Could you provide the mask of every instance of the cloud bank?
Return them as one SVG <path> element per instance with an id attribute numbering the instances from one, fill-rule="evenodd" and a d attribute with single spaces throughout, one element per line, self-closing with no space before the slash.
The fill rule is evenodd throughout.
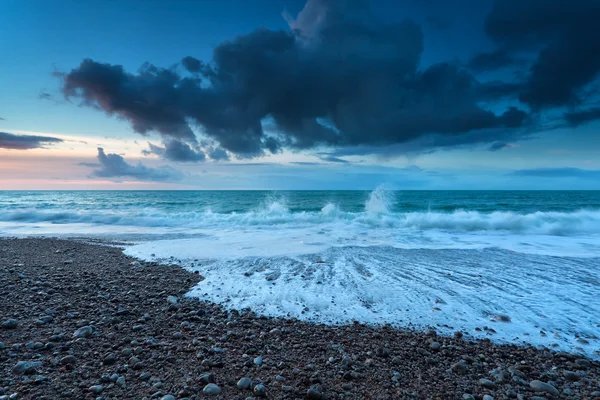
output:
<path id="1" fill-rule="evenodd" d="M 120 180 L 125 178 L 142 181 L 155 181 L 159 182 L 172 181 L 180 181 L 183 177 L 183 173 L 171 167 L 165 166 L 154 168 L 148 167 L 139 162 L 137 165 L 132 165 L 126 162 L 122 156 L 112 153 L 106 154 L 103 148 L 97 148 L 98 152 L 97 159 L 100 167 L 91 173 L 91 177 L 102 178 L 106 178 Z M 90 166 L 95 166 L 95 164 L 90 164 Z"/>
<path id="2" fill-rule="evenodd" d="M 128 121 L 135 132 L 144 135 L 156 132 L 163 137 L 163 147 L 152 147 L 147 151 L 175 161 L 198 161 L 230 154 L 239 158 L 250 158 L 287 149 L 294 151 L 321 148 L 367 148 L 377 150 L 387 146 L 414 142 L 413 149 L 427 150 L 463 144 L 494 143 L 525 136 L 528 114 L 516 105 L 487 107 L 484 87 L 468 69 L 453 63 L 438 63 L 423 69 L 418 68 L 424 44 L 421 27 L 410 20 L 384 24 L 370 12 L 367 1 L 309 0 L 296 18 L 286 15 L 290 29 L 285 31 L 261 29 L 220 44 L 214 49 L 212 60 L 205 62 L 188 55 L 174 68 L 160 68 L 148 63 L 134 73 L 126 71 L 123 67 L 88 59 L 69 72 L 60 74 L 64 96 Z M 264 130 L 265 119 L 274 125 L 273 129 Z"/>
<path id="3" fill-rule="evenodd" d="M 0 148 L 16 150 L 26 150 L 40 148 L 50 145 L 63 142 L 62 139 L 47 136 L 29 135 L 18 135 L 4 132 L 0 132 Z"/>

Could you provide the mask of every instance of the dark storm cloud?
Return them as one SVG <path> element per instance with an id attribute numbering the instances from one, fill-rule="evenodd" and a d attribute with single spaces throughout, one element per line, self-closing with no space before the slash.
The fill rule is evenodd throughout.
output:
<path id="1" fill-rule="evenodd" d="M 581 110 L 565 113 L 565 120 L 572 126 L 578 126 L 595 120 L 600 119 L 600 107 L 595 107 L 591 108 Z"/>
<path id="2" fill-rule="evenodd" d="M 183 179 L 183 174 L 179 171 L 170 167 L 161 167 L 153 168 L 145 166 L 139 162 L 137 165 L 132 165 L 126 162 L 121 155 L 111 153 L 106 154 L 102 148 L 98 148 L 98 153 L 97 157 L 100 167 L 92 172 L 91 176 L 99 178 L 119 179 L 126 178 L 142 181 L 177 181 Z"/>
<path id="3" fill-rule="evenodd" d="M 387 24 L 378 20 L 370 13 L 367 1 L 310 0 L 296 19 L 286 16 L 291 29 L 287 32 L 261 29 L 220 44 L 214 50 L 211 62 L 205 63 L 192 57 L 186 57 L 180 62 L 187 72 L 181 75 L 176 68 L 166 69 L 146 64 L 136 73 L 126 72 L 122 66 L 101 63 L 86 58 L 79 67 L 61 75 L 63 92 L 66 97 L 129 121 L 136 132 L 144 135 L 157 131 L 166 143 L 173 139 L 189 144 L 192 151 L 198 143 L 192 129 L 197 127 L 203 136 L 216 143 L 221 155 L 232 154 L 240 158 L 249 158 L 286 149 L 310 149 L 320 146 L 335 147 L 370 146 L 374 148 L 411 142 L 432 135 L 447 136 L 446 142 L 468 142 L 472 132 L 491 130 L 487 143 L 504 139 L 503 134 L 514 136 L 513 130 L 525 121 L 524 111 L 489 109 L 482 107 L 481 85 L 468 70 L 449 63 L 439 63 L 420 71 L 418 67 L 423 47 L 423 34 L 419 26 L 410 20 Z M 421 140 L 421 145 L 426 149 L 436 148 L 435 140 Z M 265 118 L 273 122 L 275 130 L 262 129 Z M 162 154 L 168 156 L 166 147 Z"/>
<path id="4" fill-rule="evenodd" d="M 41 148 L 45 146 L 63 142 L 62 139 L 47 136 L 27 135 L 18 135 L 4 132 L 0 132 L 0 148 L 18 150 L 26 150 L 30 149 Z"/>
<path id="5" fill-rule="evenodd" d="M 512 175 L 546 178 L 574 178 L 593 179 L 595 180 L 600 179 L 600 170 L 587 170 L 576 168 L 540 168 L 536 169 L 527 169 L 514 171 Z"/>
<path id="6" fill-rule="evenodd" d="M 147 155 L 154 154 L 161 156 L 166 159 L 178 162 L 192 162 L 205 161 L 206 157 L 205 153 L 198 149 L 194 149 L 188 144 L 176 139 L 170 139 L 164 143 L 164 147 L 157 146 L 149 143 L 149 150 L 144 150 L 143 154 Z"/>
<path id="7" fill-rule="evenodd" d="M 519 61 L 513 57 L 507 49 L 503 48 L 490 52 L 477 53 L 468 63 L 468 67 L 475 71 L 491 71 L 512 66 L 519 63 Z"/>
<path id="8" fill-rule="evenodd" d="M 534 60 L 529 68 L 523 89 L 519 93 L 519 99 L 534 109 L 538 110 L 582 103 L 589 94 L 590 85 L 597 79 L 600 68 L 600 31 L 597 26 L 600 15 L 600 2 L 595 0 L 575 0 L 571 1 L 557 0 L 496 0 L 485 22 L 486 32 L 501 48 L 512 52 L 532 55 Z"/>

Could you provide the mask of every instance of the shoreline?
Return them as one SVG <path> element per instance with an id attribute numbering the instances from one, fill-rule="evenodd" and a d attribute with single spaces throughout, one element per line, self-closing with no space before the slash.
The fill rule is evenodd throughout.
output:
<path id="1" fill-rule="evenodd" d="M 449 337 L 414 330 L 360 324 L 331 326 L 289 319 L 260 317 L 248 312 L 227 311 L 220 305 L 183 296 L 203 277 L 179 267 L 140 261 L 123 254 L 118 242 L 109 243 L 99 240 L 44 238 L 0 238 L 0 282 L 4 295 L 0 297 L 1 324 L 15 320 L 0 329 L 0 400 L 17 392 L 19 398 L 159 399 L 169 395 L 178 400 L 204 398 L 241 399 L 265 396 L 271 399 L 386 399 L 390 398 L 443 399 L 561 398 L 584 399 L 600 397 L 600 362 L 579 355 L 513 344 L 497 344 L 485 339 L 469 341 L 458 335 Z M 211 396 L 204 390 L 220 392 Z"/>

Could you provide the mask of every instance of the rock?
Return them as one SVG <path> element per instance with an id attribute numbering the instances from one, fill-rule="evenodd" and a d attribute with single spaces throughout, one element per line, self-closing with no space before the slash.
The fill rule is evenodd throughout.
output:
<path id="1" fill-rule="evenodd" d="M 580 380 L 581 376 L 575 372 L 566 370 L 564 370 L 563 373 L 564 376 L 567 380 L 572 381 L 576 381 Z"/>
<path id="2" fill-rule="evenodd" d="M 208 383 L 203 389 L 203 393 L 210 395 L 216 395 L 221 394 L 222 391 L 220 387 L 213 383 Z"/>
<path id="3" fill-rule="evenodd" d="M 32 362 L 34 361 L 19 361 L 13 368 L 13 372 L 17 374 L 24 374 L 26 375 L 35 373 L 37 369 L 41 367 L 42 363 L 38 361 Z"/>
<path id="4" fill-rule="evenodd" d="M 484 395 L 482 400 L 494 400 L 494 397 L 491 396 L 486 394 L 487 395 Z"/>
<path id="5" fill-rule="evenodd" d="M 267 391 L 266 387 L 264 385 L 260 384 L 259 384 L 255 386 L 253 392 L 257 397 L 266 397 Z"/>
<path id="6" fill-rule="evenodd" d="M 93 328 L 90 326 L 83 326 L 76 331 L 74 332 L 73 337 L 78 338 L 87 338 L 92 336 L 93 332 Z"/>
<path id="7" fill-rule="evenodd" d="M 116 363 L 116 356 L 114 353 L 110 353 L 104 358 L 103 363 L 105 365 L 112 365 Z"/>
<path id="8" fill-rule="evenodd" d="M 59 361 L 61 365 L 70 365 L 75 364 L 77 360 L 75 356 L 71 355 L 68 355 L 60 359 L 60 361 Z"/>
<path id="9" fill-rule="evenodd" d="M 124 376 L 121 376 L 117 378 L 116 383 L 118 385 L 122 388 L 126 388 L 126 381 Z"/>
<path id="10" fill-rule="evenodd" d="M 462 361 L 460 361 L 452 365 L 451 370 L 456 373 L 459 374 L 466 374 L 468 370 L 466 363 Z"/>
<path id="11" fill-rule="evenodd" d="M 381 347 L 376 350 L 376 354 L 378 357 L 382 357 L 384 358 L 389 356 L 389 350 L 383 347 Z"/>
<path id="12" fill-rule="evenodd" d="M 0 350 L 4 349 L 5 348 L 5 344 L 2 342 L 0 342 Z"/>
<path id="13" fill-rule="evenodd" d="M 172 395 L 168 394 L 170 395 L 166 395 L 161 398 L 161 400 L 176 400 L 176 398 Z"/>
<path id="14" fill-rule="evenodd" d="M 89 388 L 89 391 L 95 394 L 100 394 L 104 389 L 103 385 L 94 385 Z"/>
<path id="15" fill-rule="evenodd" d="M 199 379 L 202 383 L 206 384 L 215 382 L 214 374 L 212 373 L 207 373 L 200 375 Z"/>
<path id="16" fill-rule="evenodd" d="M 544 392 L 550 394 L 554 396 L 558 396 L 559 394 L 558 390 L 553 386 L 547 383 L 538 380 L 534 380 L 530 382 L 530 388 L 535 392 Z"/>
<path id="17" fill-rule="evenodd" d="M 19 324 L 17 320 L 13 319 L 9 319 L 2 322 L 1 328 L 2 326 L 2 329 L 15 329 L 17 328 Z"/>
<path id="18" fill-rule="evenodd" d="M 438 342 L 432 342 L 429 347 L 430 347 L 431 350 L 435 351 L 439 351 L 441 348 L 441 344 Z"/>
<path id="19" fill-rule="evenodd" d="M 489 389 L 494 389 L 496 386 L 496 384 L 492 381 L 488 379 L 483 378 L 479 380 L 479 384 L 483 387 Z"/>
<path id="20" fill-rule="evenodd" d="M 462 399 L 465 400 L 475 400 L 475 397 L 473 395 L 469 394 L 463 394 Z"/>
<path id="21" fill-rule="evenodd" d="M 254 359 L 254 364 L 258 366 L 261 366 L 263 362 L 263 361 L 262 357 L 259 356 Z"/>
<path id="22" fill-rule="evenodd" d="M 321 400 L 323 397 L 322 393 L 314 387 L 311 387 L 307 392 L 306 398 L 309 400 Z"/>
<path id="23" fill-rule="evenodd" d="M 174 305 L 178 303 L 178 301 L 177 297 L 171 295 L 167 297 L 167 299 L 168 303 Z"/>
<path id="24" fill-rule="evenodd" d="M 246 390 L 250 388 L 252 384 L 252 380 L 250 378 L 244 377 L 237 382 L 237 387 L 242 390 Z"/>

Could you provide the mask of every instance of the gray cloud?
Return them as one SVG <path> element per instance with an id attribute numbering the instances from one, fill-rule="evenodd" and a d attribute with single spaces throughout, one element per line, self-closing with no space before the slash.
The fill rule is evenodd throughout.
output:
<path id="1" fill-rule="evenodd" d="M 4 132 L 0 132 L 0 148 L 19 150 L 25 150 L 46 147 L 44 146 L 63 142 L 62 139 L 47 136 L 29 135 L 18 135 Z"/>
<path id="2" fill-rule="evenodd" d="M 588 94 L 589 85 L 595 81 L 600 71 L 600 32 L 597 28 L 597 22 L 600 18 L 600 2 L 593 0 L 575 0 L 566 2 L 562 0 L 496 0 L 485 22 L 486 33 L 498 44 L 499 50 L 495 53 L 498 57 L 497 64 L 507 63 L 510 59 L 501 57 L 502 52 L 521 53 L 533 56 L 534 62 L 530 65 L 523 87 L 518 93 L 519 99 L 536 110 L 580 104 Z"/>
<path id="3" fill-rule="evenodd" d="M 122 156 L 112 153 L 106 154 L 102 148 L 98 148 L 98 152 L 97 159 L 100 167 L 91 173 L 91 177 L 115 179 L 128 178 L 141 181 L 180 181 L 183 177 L 183 173 L 173 168 L 167 166 L 163 166 L 155 168 L 147 167 L 140 163 L 136 165 L 132 165 L 126 162 Z"/>
<path id="4" fill-rule="evenodd" d="M 144 150 L 143 154 L 147 155 L 154 154 L 161 156 L 166 159 L 179 162 L 192 162 L 205 161 L 206 157 L 205 153 L 198 149 L 194 149 L 188 144 L 178 140 L 173 139 L 165 142 L 163 147 L 158 146 L 148 143 L 149 147 L 149 150 Z"/>
<path id="5" fill-rule="evenodd" d="M 582 110 L 569 112 L 565 113 L 565 121 L 572 126 L 577 126 L 600 119 L 600 107 L 594 107 L 585 109 Z"/>
<path id="6" fill-rule="evenodd" d="M 498 112 L 484 107 L 481 85 L 469 71 L 451 63 L 438 63 L 421 71 L 419 63 L 423 47 L 423 35 L 419 26 L 413 22 L 383 23 L 370 14 L 367 1 L 349 1 L 309 0 L 297 18 L 286 16 L 291 29 L 287 32 L 261 29 L 220 44 L 214 50 L 211 62 L 205 63 L 192 57 L 186 57 L 180 62 L 186 72 L 180 75 L 177 68 L 165 69 L 146 64 L 136 73 L 126 72 L 122 66 L 101 63 L 88 58 L 70 72 L 60 74 L 64 96 L 129 121 L 134 131 L 143 135 L 158 131 L 166 144 L 160 154 L 168 158 L 167 146 L 175 139 L 195 152 L 199 141 L 192 130 L 197 126 L 203 136 L 216 143 L 219 155 L 224 157 L 228 152 L 239 158 L 249 158 L 279 151 L 284 148 L 300 150 L 324 146 L 341 149 L 360 146 L 378 151 L 392 145 L 416 142 L 413 146 L 423 150 L 463 143 L 496 142 L 520 136 L 527 119 L 526 112 L 513 108 Z M 264 119 L 273 120 L 274 130 L 263 130 Z M 431 135 L 441 139 L 427 139 Z"/>

